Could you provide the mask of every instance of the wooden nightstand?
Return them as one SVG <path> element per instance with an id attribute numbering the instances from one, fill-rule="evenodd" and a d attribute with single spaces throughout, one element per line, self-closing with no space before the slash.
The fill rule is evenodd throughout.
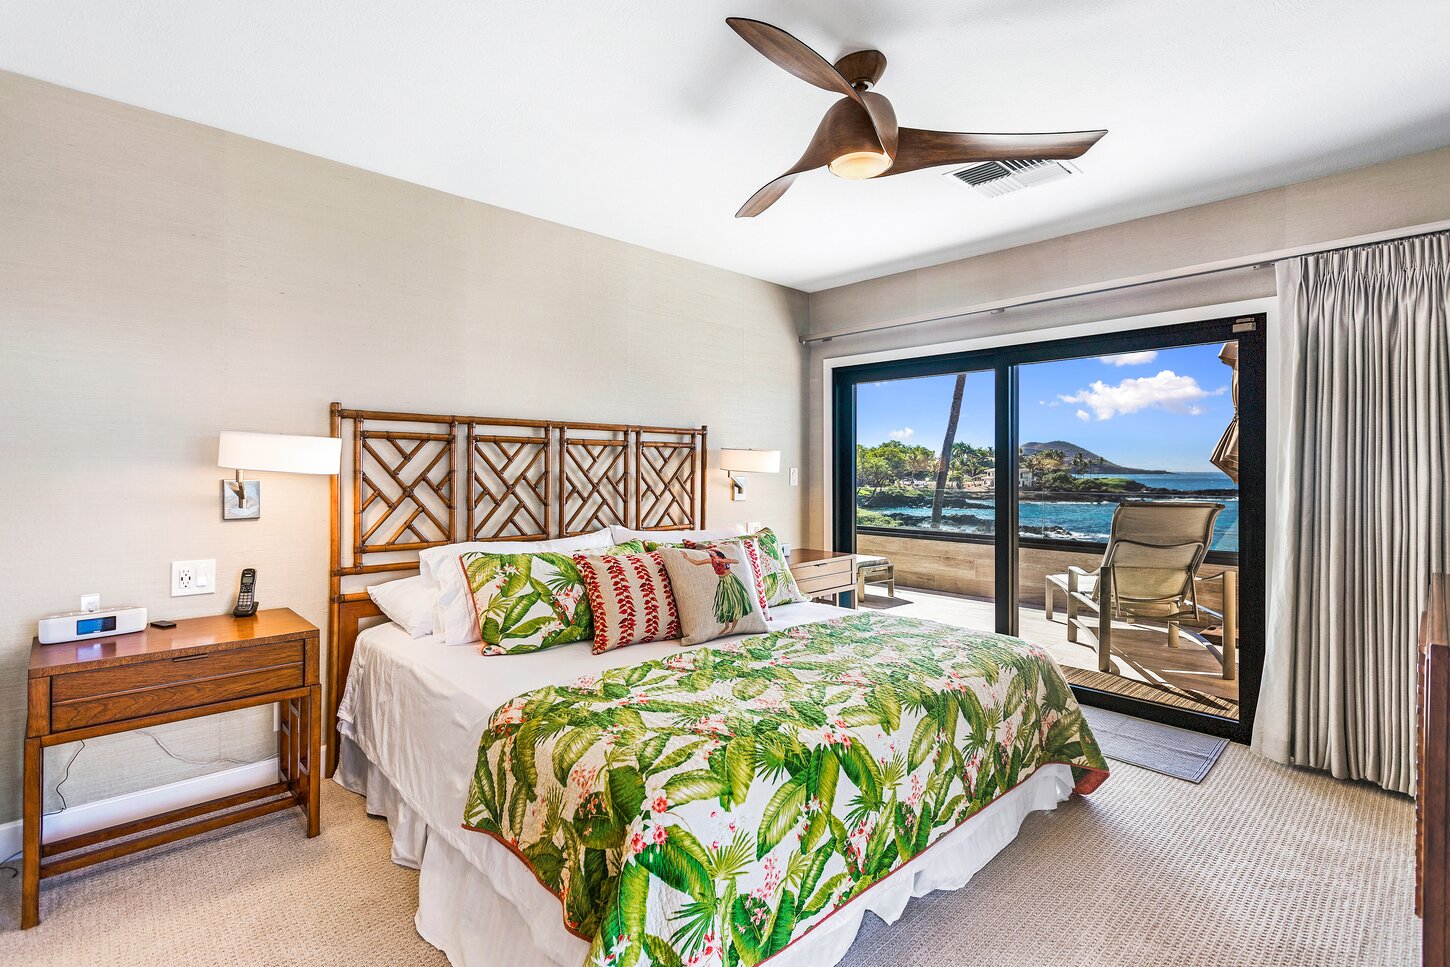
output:
<path id="1" fill-rule="evenodd" d="M 39 880 L 294 806 L 303 809 L 309 838 L 319 833 L 319 754 L 321 708 L 318 629 L 288 609 L 272 609 L 248 618 L 220 616 L 181 620 L 172 629 L 156 629 L 110 638 L 51 645 L 33 644 L 29 668 L 27 732 L 24 746 L 22 928 L 39 923 Z M 282 703 L 278 781 L 255 789 L 54 842 L 43 842 L 43 793 L 42 754 L 45 747 L 270 703 Z"/>
<path id="2" fill-rule="evenodd" d="M 807 548 L 792 548 L 788 560 L 791 572 L 800 590 L 809 598 L 832 597 L 836 603 L 846 607 L 854 607 L 855 577 L 855 555 Z"/>

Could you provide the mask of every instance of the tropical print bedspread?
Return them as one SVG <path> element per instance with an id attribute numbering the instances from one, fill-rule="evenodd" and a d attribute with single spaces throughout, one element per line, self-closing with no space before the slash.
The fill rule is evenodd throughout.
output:
<path id="1" fill-rule="evenodd" d="M 590 963 L 602 967 L 756 964 L 776 953 L 1048 763 L 1071 764 L 1078 792 L 1088 793 L 1107 777 L 1107 766 L 1060 671 L 1043 649 L 1017 639 L 877 613 L 862 613 L 675 655 L 524 694 L 496 711 L 482 740 L 463 825 L 494 836 L 526 862 L 543 885 L 561 899 L 566 928 L 591 943 Z"/>

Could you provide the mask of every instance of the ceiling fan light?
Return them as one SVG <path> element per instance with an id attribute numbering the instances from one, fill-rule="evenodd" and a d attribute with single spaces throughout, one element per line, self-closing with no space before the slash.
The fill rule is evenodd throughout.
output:
<path id="1" fill-rule="evenodd" d="M 832 174 L 845 179 L 854 180 L 861 180 L 875 177 L 890 168 L 892 161 L 891 157 L 885 153 L 873 151 L 855 151 L 843 154 L 831 161 L 828 167 Z"/>

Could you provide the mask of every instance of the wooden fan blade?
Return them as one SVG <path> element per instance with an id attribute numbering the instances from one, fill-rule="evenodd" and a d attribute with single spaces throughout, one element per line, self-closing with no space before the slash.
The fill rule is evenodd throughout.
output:
<path id="1" fill-rule="evenodd" d="M 826 166 L 841 155 L 853 151 L 875 151 L 878 139 L 870 113 L 854 100 L 841 98 L 826 112 L 807 147 L 795 165 L 757 191 L 737 213 L 735 217 L 754 217 L 765 210 L 782 196 L 798 174 Z M 889 103 L 880 98 L 894 127 L 894 118 Z"/>
<path id="2" fill-rule="evenodd" d="M 749 218 L 761 214 L 778 200 L 788 189 L 800 172 L 792 171 L 773 179 L 751 196 L 736 214 L 735 218 Z"/>
<path id="3" fill-rule="evenodd" d="M 864 103 L 860 95 L 832 64 L 791 34 L 770 24 L 746 18 L 730 17 L 726 21 L 742 38 L 770 61 L 795 76 L 817 87 L 855 99 L 859 103 Z"/>
<path id="4" fill-rule="evenodd" d="M 993 160 L 1066 160 L 1080 157 L 1106 134 L 1106 130 L 1026 134 L 962 133 L 944 132 L 901 127 L 899 131 L 898 149 L 892 167 L 876 177 L 884 177 L 927 168 Z"/>

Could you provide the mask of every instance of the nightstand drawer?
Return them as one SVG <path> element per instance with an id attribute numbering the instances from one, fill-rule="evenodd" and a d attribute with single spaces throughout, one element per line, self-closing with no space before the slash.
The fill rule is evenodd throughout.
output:
<path id="1" fill-rule="evenodd" d="M 843 556 L 816 561 L 791 564 L 792 573 L 799 575 L 818 576 L 829 574 L 850 574 L 853 570 L 853 558 L 849 556 Z"/>
<path id="2" fill-rule="evenodd" d="M 791 570 L 798 582 L 802 580 L 816 580 L 829 577 L 839 581 L 848 582 L 852 580 L 853 570 L 853 559 L 848 556 L 792 565 Z"/>
<path id="3" fill-rule="evenodd" d="M 807 574 L 796 573 L 797 586 L 802 593 L 808 596 L 843 590 L 849 590 L 854 586 L 850 572 L 834 572 L 822 573 L 814 569 Z"/>
<path id="4" fill-rule="evenodd" d="M 54 677 L 52 684 L 51 703 L 52 729 L 61 730 L 118 721 L 304 685 L 303 642 L 288 641 L 116 666 Z"/>

